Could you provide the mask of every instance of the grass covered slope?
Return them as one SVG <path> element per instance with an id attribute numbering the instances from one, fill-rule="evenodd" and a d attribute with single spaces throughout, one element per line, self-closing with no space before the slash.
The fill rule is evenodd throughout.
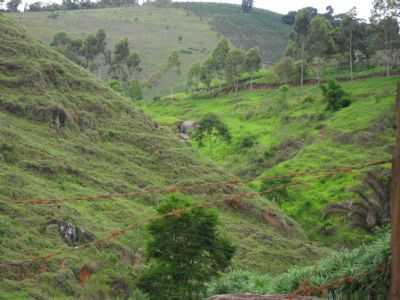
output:
<path id="1" fill-rule="evenodd" d="M 101 29 L 106 30 L 108 47 L 110 51 L 114 49 L 114 45 L 124 38 L 128 38 L 132 52 L 138 52 L 142 61 L 142 80 L 147 80 L 159 73 L 167 64 L 169 55 L 175 50 L 179 52 L 182 70 L 182 74 L 178 75 L 172 71 L 163 75 L 158 85 L 147 91 L 146 95 L 150 97 L 171 92 L 171 86 L 181 88 L 185 85 L 186 75 L 190 67 L 194 63 L 204 61 L 211 51 L 216 46 L 218 39 L 216 32 L 212 31 L 206 22 L 201 22 L 198 17 L 188 13 L 181 9 L 171 8 L 160 8 L 148 7 L 130 7 L 65 11 L 60 11 L 57 19 L 49 18 L 49 12 L 31 12 L 13 15 L 14 19 L 26 29 L 29 34 L 48 44 L 52 41 L 54 35 L 58 32 L 65 32 L 75 38 L 82 38 Z"/>
<path id="2" fill-rule="evenodd" d="M 247 201 L 244 207 L 234 207 L 221 200 L 233 193 L 231 187 L 218 183 L 232 178 L 205 160 L 197 157 L 189 147 L 183 144 L 168 130 L 146 116 L 125 99 L 107 89 L 86 72 L 43 44 L 32 39 L 4 15 L 0 16 L 0 132 L 0 299 L 60 299 L 123 298 L 134 293 L 136 276 L 143 267 L 144 259 L 142 255 L 147 233 L 142 225 L 118 235 L 119 230 L 142 222 L 155 215 L 154 207 L 162 196 L 159 192 L 147 188 L 167 189 L 172 192 L 178 189 L 196 197 L 198 202 L 213 204 L 221 210 L 221 229 L 231 238 L 238 249 L 233 265 L 241 268 L 280 273 L 293 264 L 303 264 L 319 256 L 321 250 L 308 242 L 302 230 L 292 221 L 281 214 L 270 202 L 260 198 Z M 46 226 L 55 221 L 69 222 L 93 234 L 96 240 L 118 236 L 83 248 L 75 248 L 65 243 L 54 226 Z M 64 199 L 128 192 L 142 192 L 136 195 L 92 201 L 60 201 L 50 205 L 34 205 L 30 199 Z M 42 259 L 31 261 L 35 257 L 44 257 L 55 252 L 59 254 L 46 261 Z M 266 212 L 270 218 L 263 217 Z"/>
<path id="3" fill-rule="evenodd" d="M 170 54 L 175 50 L 179 52 L 182 71 L 179 76 L 175 71 L 170 71 L 161 77 L 156 86 L 146 90 L 146 98 L 171 93 L 171 88 L 180 89 L 185 87 L 187 73 L 192 64 L 204 61 L 216 46 L 218 41 L 222 37 L 227 37 L 235 46 L 246 48 L 258 47 L 261 51 L 265 62 L 276 62 L 282 54 L 287 44 L 291 28 L 282 22 L 280 15 L 264 10 L 255 9 L 249 14 L 244 14 L 238 5 L 203 3 L 192 3 L 182 4 L 176 3 L 172 8 L 159 8 L 151 6 L 113 8 L 84 10 L 60 11 L 57 18 L 49 18 L 49 12 L 26 12 L 22 14 L 10 14 L 18 23 L 25 27 L 29 34 L 44 42 L 49 44 L 57 32 L 65 32 L 75 38 L 82 38 L 101 29 L 106 30 L 108 47 L 112 50 L 115 44 L 126 37 L 130 40 L 131 51 L 138 52 L 142 60 L 143 73 L 141 79 L 145 81 L 151 78 L 159 78 L 159 73 L 166 65 Z"/>
<path id="4" fill-rule="evenodd" d="M 199 120 L 208 113 L 215 113 L 226 123 L 232 133 L 233 139 L 231 144 L 218 143 L 210 147 L 200 148 L 200 152 L 227 166 L 233 173 L 252 183 L 255 188 L 261 190 L 265 178 L 300 172 L 309 172 L 337 167 L 360 165 L 373 161 L 390 159 L 392 146 L 394 142 L 394 115 L 393 110 L 397 78 L 373 78 L 351 82 L 343 83 L 344 90 L 348 93 L 353 102 L 352 106 L 335 113 L 328 112 L 319 86 L 290 87 L 288 91 L 284 89 L 251 91 L 247 91 L 209 99 L 195 99 L 185 96 L 150 102 L 142 107 L 160 123 L 174 126 L 180 120 Z M 295 178 L 301 185 L 288 187 L 288 198 L 278 204 L 285 212 L 305 226 L 306 231 L 315 239 L 336 242 L 358 241 L 360 237 L 332 220 L 323 218 L 323 210 L 328 203 L 347 200 L 355 196 L 349 190 L 360 184 L 366 169 L 357 172 L 320 177 L 306 176 Z"/>
<path id="5" fill-rule="evenodd" d="M 214 30 L 231 40 L 236 47 L 249 49 L 255 47 L 260 49 L 264 63 L 276 63 L 282 55 L 287 45 L 292 28 L 288 25 L 282 22 L 282 15 L 267 10 L 259 9 L 254 9 L 249 13 L 243 13 L 241 6 L 228 4 L 204 3 L 191 2 L 182 4 L 174 4 L 177 6 L 183 7 L 197 15 L 202 19 L 208 20 Z"/>

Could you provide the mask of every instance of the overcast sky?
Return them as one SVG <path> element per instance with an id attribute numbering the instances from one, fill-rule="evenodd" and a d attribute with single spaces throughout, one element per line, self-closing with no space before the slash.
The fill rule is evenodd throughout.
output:
<path id="1" fill-rule="evenodd" d="M 258 7 L 266 9 L 284 14 L 291 10 L 297 10 L 304 7 L 309 6 L 316 7 L 320 12 L 324 12 L 326 7 L 330 5 L 334 8 L 336 13 L 343 13 L 348 11 L 355 6 L 359 14 L 359 17 L 367 19 L 369 18 L 373 0 L 254 0 L 256 7 Z M 240 4 L 242 0 L 216 0 L 212 1 L 208 0 L 196 0 L 196 2 L 208 2 L 233 3 Z M 176 0 L 179 1 L 185 1 L 183 0 Z"/>

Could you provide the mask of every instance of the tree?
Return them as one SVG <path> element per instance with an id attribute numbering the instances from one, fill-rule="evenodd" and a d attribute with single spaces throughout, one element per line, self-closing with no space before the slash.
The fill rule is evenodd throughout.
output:
<path id="1" fill-rule="evenodd" d="M 325 18 L 321 16 L 316 16 L 311 22 L 307 39 L 307 50 L 308 54 L 312 59 L 312 63 L 314 66 L 317 74 L 318 84 L 321 80 L 321 73 L 324 63 L 325 57 L 329 54 L 334 52 L 334 40 L 332 34 L 332 28 L 329 22 Z"/>
<path id="2" fill-rule="evenodd" d="M 128 39 L 126 38 L 123 39 L 115 45 L 114 52 L 114 57 L 113 62 L 117 64 L 126 63 L 130 54 L 129 43 Z"/>
<path id="3" fill-rule="evenodd" d="M 148 229 L 152 238 L 147 244 L 146 254 L 149 261 L 148 267 L 142 274 L 137 285 L 148 294 L 151 300 L 179 300 L 183 299 L 200 300 L 204 291 L 206 282 L 211 280 L 228 267 L 235 251 L 231 243 L 226 239 L 221 237 L 217 230 L 218 218 L 216 211 L 195 206 L 190 198 L 178 195 L 172 195 L 165 199 L 157 209 L 159 217 L 150 223 Z"/>
<path id="4" fill-rule="evenodd" d="M 254 73 L 258 71 L 261 67 L 261 65 L 262 59 L 258 50 L 259 49 L 252 48 L 247 51 L 245 56 L 244 65 L 244 71 L 249 72 L 250 74 L 250 88 L 253 89 L 253 81 Z"/>
<path id="5" fill-rule="evenodd" d="M 351 101 L 348 99 L 346 94 L 342 87 L 336 81 L 332 80 L 326 85 L 321 85 L 321 89 L 323 93 L 325 100 L 327 104 L 326 110 L 330 111 L 335 112 L 343 108 L 347 107 L 351 105 Z"/>
<path id="6" fill-rule="evenodd" d="M 242 51 L 238 49 L 237 49 L 230 51 L 226 59 L 225 72 L 225 73 L 227 81 L 233 85 L 235 92 L 237 92 L 239 88 L 239 84 L 240 76 L 244 68 L 245 57 Z"/>
<path id="7" fill-rule="evenodd" d="M 191 88 L 197 84 L 200 80 L 201 68 L 202 68 L 201 64 L 197 63 L 193 65 L 192 65 L 188 73 L 188 80 L 187 84 L 189 88 Z"/>
<path id="8" fill-rule="evenodd" d="M 131 98 L 133 100 L 142 100 L 143 98 L 143 94 L 141 86 L 139 81 L 137 80 L 133 80 L 128 84 L 127 91 L 127 96 Z"/>
<path id="9" fill-rule="evenodd" d="M 212 59 L 209 59 L 205 61 L 205 62 L 201 67 L 199 71 L 200 71 L 199 76 L 200 82 L 204 84 L 206 86 L 207 90 L 209 90 L 214 76 L 213 74 L 214 66 Z"/>
<path id="10" fill-rule="evenodd" d="M 215 114 L 208 114 L 202 118 L 199 122 L 196 131 L 193 138 L 197 141 L 200 146 L 204 146 L 204 140 L 207 139 L 209 144 L 215 144 L 216 140 L 220 139 L 225 142 L 229 143 L 231 140 L 231 136 L 228 128 L 224 122 Z"/>
<path id="11" fill-rule="evenodd" d="M 211 56 L 211 60 L 210 71 L 215 72 L 219 80 L 223 76 L 226 64 L 226 60 L 228 55 L 230 51 L 230 48 L 229 43 L 227 39 L 222 39 L 218 44 L 216 48 L 213 51 Z"/>
<path id="12" fill-rule="evenodd" d="M 120 80 L 126 83 L 129 77 L 128 62 L 128 60 L 130 55 L 129 42 L 127 38 L 124 38 L 119 42 L 115 45 L 109 73 L 111 74 L 114 79 L 116 79 Z"/>
<path id="13" fill-rule="evenodd" d="M 254 0 L 242 0 L 242 8 L 245 13 L 249 13 L 252 9 L 253 8 L 253 4 Z"/>
<path id="14" fill-rule="evenodd" d="M 106 42 L 106 33 L 104 29 L 99 29 L 96 34 L 96 38 L 97 50 L 96 48 L 97 53 L 102 53 L 104 54 L 106 50 L 107 43 Z"/>
<path id="15" fill-rule="evenodd" d="M 168 66 L 167 68 L 168 70 L 175 67 L 176 69 L 177 74 L 180 74 L 181 72 L 181 68 L 180 70 L 181 64 L 180 59 L 178 51 L 173 51 L 169 57 L 168 60 Z"/>
<path id="16" fill-rule="evenodd" d="M 282 22 L 288 25 L 294 25 L 295 23 L 297 12 L 295 11 L 290 11 L 290 12 L 282 17 Z"/>
<path id="17" fill-rule="evenodd" d="M 82 54 L 86 60 L 86 67 L 89 67 L 91 62 L 94 60 L 98 53 L 98 45 L 97 40 L 95 35 L 91 34 L 87 36 L 83 43 L 82 50 L 81 48 Z"/>
<path id="18" fill-rule="evenodd" d="M 18 10 L 18 8 L 22 2 L 22 0 L 9 0 L 11 1 L 7 2 L 7 9 L 11 12 L 17 12 Z"/>
<path id="19" fill-rule="evenodd" d="M 358 22 L 356 18 L 357 14 L 356 7 L 354 7 L 354 8 L 344 15 L 342 19 L 340 24 L 339 33 L 341 40 L 343 40 L 344 48 L 347 50 L 348 54 L 349 63 L 350 75 L 351 80 L 353 80 L 353 71 L 354 49 L 354 33 L 356 26 Z"/>
<path id="20" fill-rule="evenodd" d="M 371 20 L 373 24 L 377 25 L 378 30 L 380 29 L 382 33 L 383 37 L 385 54 L 386 68 L 386 75 L 390 76 L 391 69 L 393 60 L 393 54 L 394 42 L 399 39 L 399 27 L 397 19 L 400 15 L 400 1 L 396 0 L 374 0 L 373 4 L 373 8 Z"/>
<path id="21" fill-rule="evenodd" d="M 140 68 L 141 60 L 139 54 L 135 52 L 135 53 L 130 54 L 127 60 L 127 66 L 131 74 L 132 73 L 136 73 L 136 72 L 140 73 L 142 70 L 141 66 Z"/>
<path id="22" fill-rule="evenodd" d="M 296 19 L 295 21 L 294 28 L 297 40 L 300 50 L 301 69 L 300 82 L 301 86 L 305 85 L 304 84 L 305 62 L 305 54 L 307 37 L 310 25 L 312 20 L 317 14 L 317 10 L 310 7 L 300 9 L 296 15 Z"/>

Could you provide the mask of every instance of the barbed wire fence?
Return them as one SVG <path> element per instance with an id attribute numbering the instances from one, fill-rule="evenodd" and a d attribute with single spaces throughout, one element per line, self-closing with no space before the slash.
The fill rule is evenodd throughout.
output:
<path id="1" fill-rule="evenodd" d="M 36 264 L 42 266 L 47 264 L 56 257 L 67 255 L 72 252 L 83 250 L 92 246 L 96 247 L 104 243 L 116 240 L 127 233 L 135 229 L 143 227 L 155 220 L 170 216 L 174 216 L 178 217 L 187 211 L 196 208 L 209 208 L 218 207 L 219 204 L 228 205 L 232 208 L 239 207 L 242 202 L 253 197 L 264 197 L 270 193 L 291 187 L 303 186 L 307 185 L 309 180 L 335 176 L 339 174 L 347 174 L 367 169 L 392 163 L 392 160 L 381 160 L 358 165 L 348 166 L 334 167 L 323 169 L 289 173 L 284 175 L 263 177 L 264 181 L 288 178 L 301 180 L 291 181 L 289 183 L 277 185 L 262 192 L 251 191 L 246 184 L 236 177 L 229 180 L 200 184 L 178 184 L 164 188 L 154 187 L 149 187 L 136 191 L 121 193 L 117 193 L 93 195 L 85 195 L 68 198 L 38 199 L 9 199 L 5 202 L 17 205 L 29 206 L 38 205 L 58 205 L 86 201 L 90 202 L 103 201 L 117 201 L 152 194 L 157 194 L 161 195 L 175 193 L 191 194 L 194 190 L 203 190 L 205 194 L 209 195 L 214 194 L 223 195 L 222 199 L 193 206 L 189 208 L 176 210 L 166 214 L 153 216 L 145 219 L 139 222 L 135 222 L 122 228 L 114 229 L 104 234 L 102 238 L 87 242 L 74 247 L 65 248 L 49 252 L 46 254 L 35 256 L 29 256 L 13 261 L 0 261 L 0 268 L 11 267 L 32 267 Z M 363 276 L 359 273 L 357 276 L 341 278 L 323 286 L 312 286 L 305 282 L 298 289 L 288 296 L 288 299 L 294 299 L 299 296 L 308 296 L 317 294 L 338 286 L 351 280 L 356 281 L 358 276 Z M 35 276 L 47 270 L 47 268 L 39 268 L 37 272 L 33 272 L 31 276 Z M 242 191 L 236 191 L 241 187 Z M 63 265 L 64 261 L 60 263 Z"/>

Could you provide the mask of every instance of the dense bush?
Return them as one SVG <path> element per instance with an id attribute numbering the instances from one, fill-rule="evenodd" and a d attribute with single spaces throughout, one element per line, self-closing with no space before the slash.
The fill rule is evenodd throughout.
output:
<path id="1" fill-rule="evenodd" d="M 235 250 L 231 242 L 220 236 L 217 228 L 219 221 L 216 211 L 194 206 L 190 198 L 178 195 L 172 195 L 163 201 L 158 209 L 159 217 L 151 222 L 148 227 L 151 237 L 147 245 L 147 257 L 149 261 L 149 265 L 141 275 L 139 282 L 139 287 L 148 294 L 151 300 L 171 300 L 186 299 L 199 300 L 205 289 L 205 283 L 223 271 L 229 266 Z"/>
<path id="2" fill-rule="evenodd" d="M 326 85 L 321 85 L 321 89 L 323 93 L 325 100 L 327 104 L 326 110 L 334 112 L 351 105 L 351 101 L 346 94 L 341 85 L 336 82 L 337 81 L 332 80 Z"/>
<path id="3" fill-rule="evenodd" d="M 231 140 L 231 135 L 227 126 L 217 115 L 213 114 L 208 114 L 202 118 L 198 124 L 198 126 L 194 135 L 194 139 L 198 142 L 200 146 L 204 146 L 204 141 L 206 138 L 211 145 L 216 139 L 220 139 L 224 141 L 229 143 Z"/>
<path id="4" fill-rule="evenodd" d="M 387 293 L 390 280 L 389 268 L 390 246 L 390 236 L 389 232 L 381 232 L 375 241 L 370 244 L 363 245 L 353 250 L 336 252 L 319 262 L 317 266 L 303 267 L 294 267 L 287 272 L 277 277 L 273 278 L 267 275 L 262 275 L 249 272 L 235 271 L 227 274 L 210 284 L 208 291 L 210 295 L 221 293 L 242 293 L 249 292 L 262 294 L 277 293 L 289 293 L 307 286 L 309 291 L 312 295 L 325 297 L 331 300 L 363 300 L 368 299 L 383 300 L 387 299 Z M 320 289 L 323 285 L 324 289 Z"/>

